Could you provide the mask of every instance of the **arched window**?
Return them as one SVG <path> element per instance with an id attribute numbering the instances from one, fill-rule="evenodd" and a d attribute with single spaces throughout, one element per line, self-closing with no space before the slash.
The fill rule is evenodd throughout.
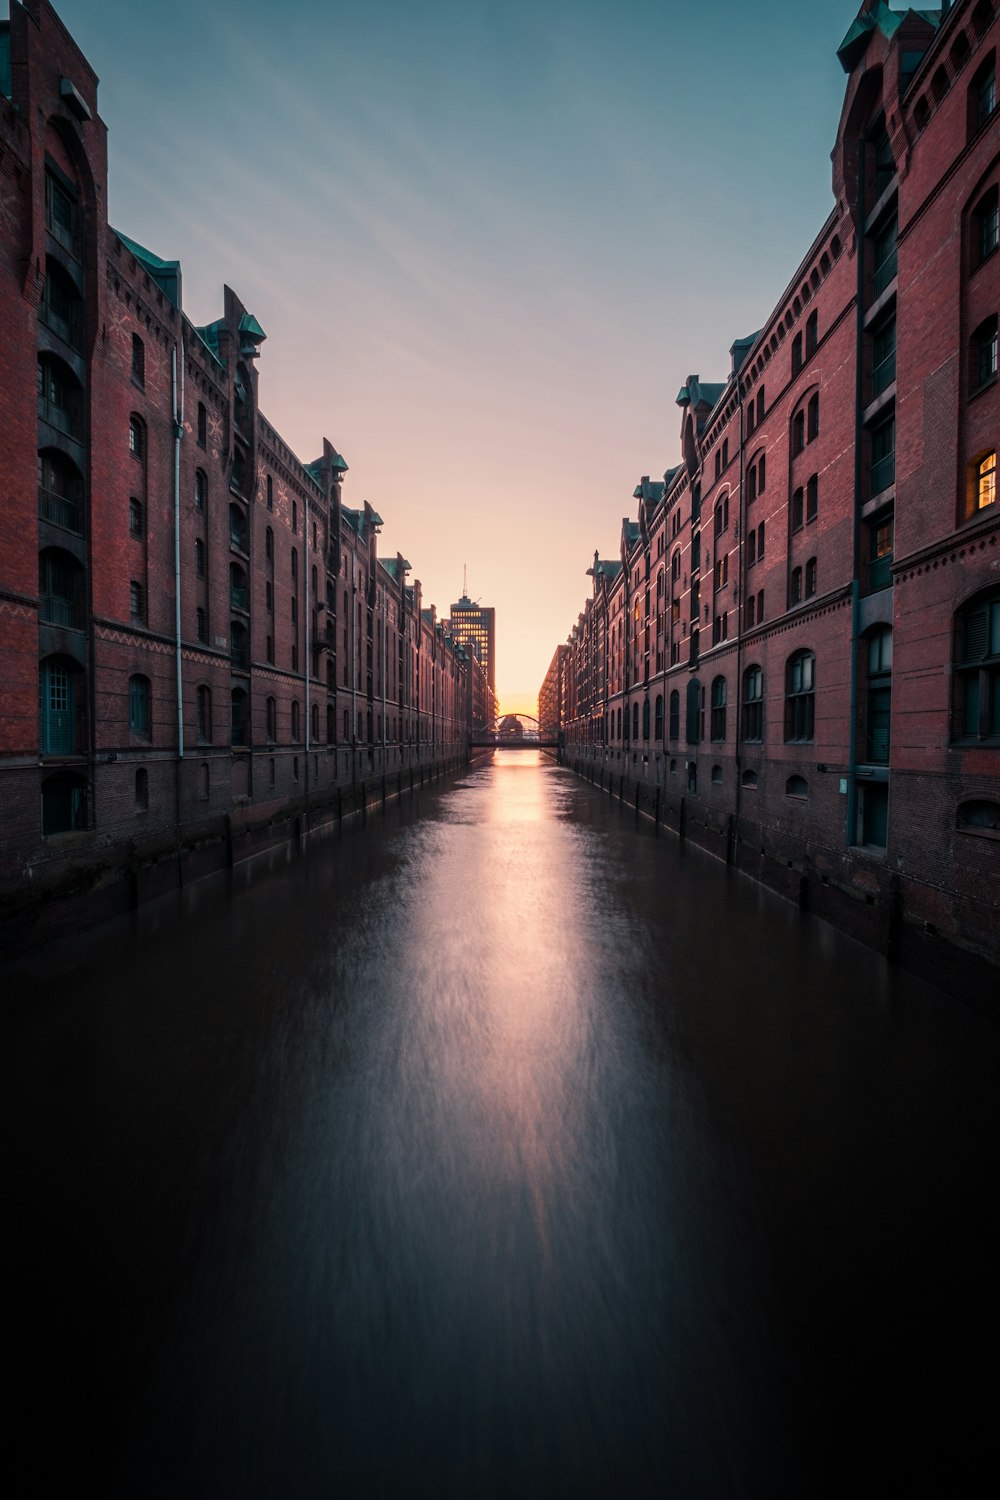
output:
<path id="1" fill-rule="evenodd" d="M 726 737 L 727 691 L 726 677 L 720 675 L 714 678 L 711 689 L 711 713 L 710 732 L 712 741 L 724 741 Z"/>
<path id="2" fill-rule="evenodd" d="M 729 520 L 729 497 L 727 492 L 717 501 L 714 512 L 714 533 L 716 537 L 723 535 L 728 528 Z"/>
<path id="3" fill-rule="evenodd" d="M 763 738 L 763 674 L 761 666 L 753 665 L 746 669 L 743 675 L 742 736 L 745 741 L 760 742 Z"/>
<path id="4" fill-rule="evenodd" d="M 38 456 L 39 512 L 40 518 L 76 534 L 83 534 L 83 480 L 79 471 L 70 459 L 55 449 L 42 449 Z"/>
<path id="5" fill-rule="evenodd" d="M 955 732 L 960 738 L 987 739 L 1000 736 L 1000 589 L 995 589 L 971 599 L 956 617 L 956 705 Z"/>
<path id="6" fill-rule="evenodd" d="M 314 742 L 319 740 L 320 718 L 320 714 L 319 705 L 314 703 L 311 707 L 311 736 Z"/>
<path id="7" fill-rule="evenodd" d="M 149 678 L 141 674 L 134 674 L 129 679 L 129 728 L 131 733 L 148 738 L 151 732 L 151 684 Z"/>
<path id="8" fill-rule="evenodd" d="M 741 785 L 744 789 L 751 790 L 755 790 L 758 785 L 758 777 L 757 772 L 751 769 L 747 769 L 742 772 L 741 779 Z"/>
<path id="9" fill-rule="evenodd" d="M 670 692 L 669 703 L 668 737 L 672 740 L 678 740 L 680 733 L 680 695 L 677 689 Z"/>
<path id="10" fill-rule="evenodd" d="M 792 452 L 795 456 L 802 451 L 805 445 L 805 413 L 801 410 L 795 414 L 792 424 Z"/>
<path id="11" fill-rule="evenodd" d="M 133 333 L 131 339 L 131 373 L 133 381 L 141 387 L 145 386 L 145 354 L 143 341 L 138 334 Z"/>
<path id="12" fill-rule="evenodd" d="M 893 635 L 891 627 L 879 626 L 872 630 L 863 640 L 866 674 L 865 725 L 865 760 L 869 763 L 884 764 L 889 762 L 891 715 L 891 682 Z"/>
<path id="13" fill-rule="evenodd" d="M 716 763 L 712 765 L 710 778 L 713 785 L 721 785 L 723 781 L 723 774 L 721 765 Z"/>
<path id="14" fill-rule="evenodd" d="M 681 553 L 678 547 L 674 552 L 671 559 L 671 579 L 676 582 L 680 578 L 681 572 Z"/>
<path id="15" fill-rule="evenodd" d="M 819 436 L 819 396 L 816 392 L 810 399 L 808 405 L 807 432 L 807 438 L 810 443 Z"/>
<path id="16" fill-rule="evenodd" d="M 686 742 L 690 744 L 698 744 L 703 738 L 704 690 L 697 678 L 693 678 L 688 681 L 686 696 Z"/>
<path id="17" fill-rule="evenodd" d="M 996 55 L 994 51 L 986 59 L 977 71 L 972 80 L 969 91 L 969 117 L 970 135 L 979 131 L 993 116 L 997 107 L 996 69 Z"/>
<path id="18" fill-rule="evenodd" d="M 658 741 L 662 741 L 664 733 L 664 715 L 663 711 L 664 707 L 662 694 L 656 695 L 654 713 L 654 738 Z"/>
<path id="19" fill-rule="evenodd" d="M 211 742 L 212 736 L 212 697 L 210 687 L 202 683 L 197 689 L 197 737 L 200 742 Z"/>
<path id="20" fill-rule="evenodd" d="M 808 795 L 808 783 L 803 776 L 796 774 L 787 778 L 785 788 L 786 797 L 805 799 Z"/>
<path id="21" fill-rule="evenodd" d="M 291 733 L 292 741 L 297 743 L 300 737 L 300 708 L 297 700 L 293 700 L 291 707 Z"/>
<path id="22" fill-rule="evenodd" d="M 133 414 L 129 421 L 129 450 L 132 456 L 140 460 L 144 458 L 146 449 L 144 424 L 140 418 Z"/>
<path id="23" fill-rule="evenodd" d="M 785 742 L 811 742 L 814 736 L 815 694 L 815 656 L 810 650 L 799 650 L 790 657 L 786 665 L 785 706 Z"/>
<path id="24" fill-rule="evenodd" d="M 234 688 L 231 692 L 231 744 L 244 747 L 248 742 L 248 696 L 245 690 L 241 688 Z"/>

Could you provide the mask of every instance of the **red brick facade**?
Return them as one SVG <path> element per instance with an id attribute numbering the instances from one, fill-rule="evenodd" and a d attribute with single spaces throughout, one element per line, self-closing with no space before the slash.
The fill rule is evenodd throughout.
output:
<path id="1" fill-rule="evenodd" d="M 3 642 L 0 735 L 0 880 L 9 895 L 124 845 L 134 849 L 257 807 L 274 812 L 328 800 L 341 788 L 458 759 L 467 745 L 467 664 L 407 577 L 409 563 L 378 557 L 379 516 L 343 504 L 344 462 L 328 440 L 315 463 L 302 464 L 260 412 L 258 367 L 265 333 L 227 286 L 222 318 L 199 330 L 184 316 L 180 269 L 113 231 L 106 220 L 107 136 L 97 113 L 96 77 L 46 0 L 15 5 L 1 41 L 9 62 L 9 99 L 0 97 L 0 359 L 4 420 L 0 427 L 0 618 Z"/>
<path id="2" fill-rule="evenodd" d="M 712 386 L 690 376 L 681 390 L 681 463 L 657 482 L 637 486 L 638 520 L 623 522 L 618 559 L 594 562 L 592 593 L 567 645 L 562 730 L 569 762 L 736 864 L 871 942 L 944 973 L 960 949 L 989 968 L 1000 948 L 1000 535 L 995 475 L 1000 419 L 996 350 L 1000 276 L 996 204 L 1000 165 L 996 92 L 997 16 L 992 0 L 961 0 L 938 15 L 866 3 L 839 52 L 849 82 L 833 154 L 835 206 L 763 329 L 733 345 L 729 378 Z"/>

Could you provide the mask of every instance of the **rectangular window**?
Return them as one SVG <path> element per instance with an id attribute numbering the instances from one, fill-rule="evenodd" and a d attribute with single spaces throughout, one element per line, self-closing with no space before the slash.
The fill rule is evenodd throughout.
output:
<path id="1" fill-rule="evenodd" d="M 814 310 L 807 319 L 806 328 L 805 350 L 807 360 L 814 352 L 818 343 L 818 312 Z"/>
<path id="2" fill-rule="evenodd" d="M 143 621 L 145 616 L 145 605 L 144 590 L 142 584 L 133 580 L 130 584 L 130 616 L 135 621 Z"/>
<path id="3" fill-rule="evenodd" d="M 792 351 L 791 356 L 791 372 L 793 377 L 798 374 L 802 367 L 803 362 L 802 349 L 802 334 L 800 333 L 795 335 L 791 347 Z"/>
<path id="4" fill-rule="evenodd" d="M 69 191 L 50 171 L 46 171 L 45 180 L 46 204 L 46 227 L 58 242 L 75 257 L 79 258 L 79 216 L 77 203 Z"/>
<path id="5" fill-rule="evenodd" d="M 804 491 L 800 488 L 794 492 L 792 499 L 792 507 L 791 524 L 793 532 L 801 529 L 804 523 Z"/>
<path id="6" fill-rule="evenodd" d="M 873 246 L 873 297 L 878 298 L 888 287 L 895 278 L 897 271 L 897 222 L 894 217 L 891 223 L 875 238 Z"/>
<path id="7" fill-rule="evenodd" d="M 818 513 L 818 475 L 813 475 L 808 479 L 806 490 L 806 523 L 816 520 Z"/>
<path id="8" fill-rule="evenodd" d="M 893 417 L 872 430 L 870 454 L 870 494 L 874 495 L 889 487 L 894 481 L 895 422 Z"/>
<path id="9" fill-rule="evenodd" d="M 197 640 L 202 643 L 207 643 L 208 639 L 208 631 L 206 610 L 199 606 L 196 611 L 196 626 Z"/>
<path id="10" fill-rule="evenodd" d="M 141 501 L 135 497 L 131 497 L 129 503 L 129 524 L 130 534 L 134 537 L 141 537 L 143 533 L 143 509 Z"/>
<path id="11" fill-rule="evenodd" d="M 136 334 L 132 334 L 132 347 L 131 370 L 133 380 L 139 385 L 144 387 L 145 379 L 145 361 L 143 340 Z"/>

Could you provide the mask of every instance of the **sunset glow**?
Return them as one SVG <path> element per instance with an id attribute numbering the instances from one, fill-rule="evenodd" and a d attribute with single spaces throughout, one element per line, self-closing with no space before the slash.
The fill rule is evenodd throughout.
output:
<path id="1" fill-rule="evenodd" d="M 470 596 L 497 609 L 497 684 L 501 711 L 532 712 L 549 657 L 577 618 L 594 549 L 613 548 L 639 476 L 659 474 L 677 458 L 676 390 L 690 372 L 724 379 L 731 341 L 758 326 L 832 200 L 818 173 L 843 90 L 834 49 L 857 10 L 853 0 L 802 7 L 780 0 L 753 8 L 726 0 L 707 15 L 697 7 L 635 3 L 402 5 L 396 0 L 365 8 L 303 2 L 280 14 L 257 0 L 208 8 L 185 0 L 165 9 L 111 7 L 66 0 L 60 15 L 101 76 L 100 109 L 109 127 L 111 223 L 183 269 L 185 309 L 197 325 L 218 318 L 227 281 L 268 331 L 260 362 L 261 409 L 306 461 L 326 434 L 350 463 L 344 500 L 355 507 L 368 498 L 385 518 L 382 551 L 402 550 L 440 613 L 460 594 L 465 563 Z"/>

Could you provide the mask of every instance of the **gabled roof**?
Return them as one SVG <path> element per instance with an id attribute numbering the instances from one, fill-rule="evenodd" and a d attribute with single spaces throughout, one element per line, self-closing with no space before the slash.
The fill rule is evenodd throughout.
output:
<path id="1" fill-rule="evenodd" d="M 645 476 L 636 487 L 633 493 L 633 498 L 643 500 L 649 503 L 655 503 L 662 499 L 665 484 L 661 481 L 654 481 Z"/>
<path id="2" fill-rule="evenodd" d="M 845 72 L 850 75 L 863 55 L 874 32 L 878 29 L 888 40 L 894 35 L 908 15 L 914 14 L 935 28 L 940 25 L 941 11 L 937 9 L 906 10 L 902 12 L 893 11 L 884 0 L 878 0 L 871 10 L 860 13 L 852 24 L 836 53 Z"/>
<path id="3" fill-rule="evenodd" d="M 682 407 L 689 404 L 696 409 L 701 406 L 712 409 L 721 398 L 727 388 L 726 383 L 704 383 L 692 376 L 680 390 L 676 399 L 676 404 Z"/>
<path id="4" fill-rule="evenodd" d="M 121 232 L 113 230 L 121 242 L 141 264 L 176 308 L 180 309 L 180 287 L 181 269 L 180 262 L 176 260 L 167 261 L 161 258 Z"/>

